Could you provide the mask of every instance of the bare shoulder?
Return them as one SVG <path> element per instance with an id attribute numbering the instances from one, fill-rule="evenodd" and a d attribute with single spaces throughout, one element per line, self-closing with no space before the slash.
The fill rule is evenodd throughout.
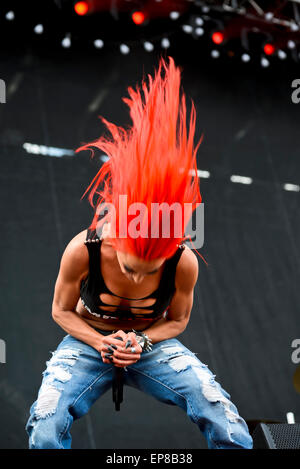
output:
<path id="1" fill-rule="evenodd" d="M 197 281 L 199 268 L 198 261 L 197 257 L 189 247 L 185 245 L 185 247 L 183 251 L 179 261 L 177 265 L 176 272 L 175 283 L 176 289 L 188 291 L 193 289 Z"/>
<path id="2" fill-rule="evenodd" d="M 76 235 L 70 240 L 66 246 L 61 259 L 61 269 L 68 277 L 72 276 L 76 277 L 80 276 L 84 276 L 86 272 L 89 268 L 89 256 L 87 248 L 84 243 L 86 236 L 87 230 L 85 229 Z"/>
<path id="3" fill-rule="evenodd" d="M 88 229 L 84 229 L 76 235 L 70 240 L 69 244 L 76 245 L 84 245 L 84 241 L 86 240 L 87 230 Z"/>

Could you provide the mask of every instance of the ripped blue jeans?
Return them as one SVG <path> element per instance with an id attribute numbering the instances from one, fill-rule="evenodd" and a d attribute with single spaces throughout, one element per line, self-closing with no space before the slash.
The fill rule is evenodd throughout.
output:
<path id="1" fill-rule="evenodd" d="M 230 400 L 230 395 L 216 382 L 212 373 L 197 357 L 176 338 L 172 338 L 154 344 L 151 352 L 143 352 L 139 361 L 127 367 L 124 371 L 124 385 L 132 386 L 167 404 L 180 406 L 204 435 L 209 449 L 252 449 L 252 441 L 246 422 L 242 419 L 234 405 Z M 66 335 L 61 342 L 46 365 L 37 399 L 30 408 L 30 415 L 26 425 L 30 449 L 70 449 L 72 438 L 70 432 L 73 421 L 86 414 L 96 400 L 112 387 L 113 364 L 103 363 L 100 353 L 92 347 L 70 335 Z M 106 335 L 107 331 L 98 330 L 101 334 Z"/>

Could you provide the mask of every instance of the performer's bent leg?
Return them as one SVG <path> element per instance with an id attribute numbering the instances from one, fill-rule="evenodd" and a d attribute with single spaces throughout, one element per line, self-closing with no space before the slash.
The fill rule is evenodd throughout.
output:
<path id="1" fill-rule="evenodd" d="M 30 409 L 30 416 L 25 427 L 29 438 L 29 449 L 71 449 L 71 439 L 70 429 L 73 421 L 87 413 L 94 402 L 111 387 L 113 365 L 103 363 L 101 356 L 95 349 L 71 336 L 66 335 L 48 362 L 39 391 L 37 400 L 33 403 Z"/>
<path id="2" fill-rule="evenodd" d="M 163 402 L 180 406 L 187 414 L 192 421 L 197 424 L 200 430 L 205 436 L 210 449 L 214 448 L 251 449 L 253 444 L 246 422 L 242 418 L 234 405 L 230 400 L 230 395 L 216 382 L 212 373 L 197 357 L 176 338 L 155 343 L 151 352 L 144 352 L 138 362 L 129 366 L 126 375 L 126 384 L 135 387 Z"/>

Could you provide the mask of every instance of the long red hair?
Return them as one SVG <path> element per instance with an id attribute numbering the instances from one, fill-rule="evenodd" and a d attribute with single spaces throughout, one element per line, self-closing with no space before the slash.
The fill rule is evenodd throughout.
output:
<path id="1" fill-rule="evenodd" d="M 116 250 L 132 254 L 145 260 L 152 260 L 160 258 L 170 258 L 175 252 L 181 242 L 185 240 L 184 233 L 188 220 L 183 217 L 175 222 L 180 224 L 182 234 L 178 237 L 171 225 L 169 237 L 162 237 L 161 216 L 159 220 L 159 237 L 144 236 L 130 237 L 127 230 L 126 237 L 119 237 L 119 224 L 123 223 L 119 202 L 119 195 L 127 195 L 127 207 L 134 203 L 144 203 L 151 215 L 151 203 L 155 202 L 159 204 L 164 203 L 169 207 L 174 203 L 180 204 L 183 209 L 185 203 L 192 204 L 191 214 L 202 200 L 197 172 L 196 154 L 204 135 L 194 147 L 196 115 L 195 107 L 192 99 L 188 133 L 186 122 L 186 100 L 184 92 L 180 99 L 181 69 L 176 66 L 171 56 L 168 64 L 161 56 L 158 69 L 153 78 L 149 75 L 149 88 L 142 78 L 142 92 L 138 84 L 135 91 L 132 87 L 128 88 L 129 98 L 121 98 L 129 106 L 132 125 L 126 130 L 99 116 L 111 134 L 111 139 L 104 135 L 92 142 L 79 147 L 76 152 L 88 149 L 94 154 L 93 147 L 102 150 L 109 158 L 102 166 L 85 191 L 81 199 L 89 192 L 88 199 L 95 211 L 90 228 L 98 231 L 106 221 L 114 223 L 116 236 L 109 239 Z M 107 203 L 115 206 L 115 217 L 113 221 L 111 210 L 103 217 L 99 217 L 99 208 L 103 209 Z M 151 216 L 147 216 L 141 222 L 140 226 L 149 227 L 151 223 Z M 127 223 L 130 224 L 130 215 L 127 214 Z M 95 205 L 94 200 L 95 193 L 98 197 Z"/>

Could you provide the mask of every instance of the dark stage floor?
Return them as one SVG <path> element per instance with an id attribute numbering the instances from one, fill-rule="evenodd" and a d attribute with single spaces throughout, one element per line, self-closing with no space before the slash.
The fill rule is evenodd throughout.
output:
<path id="1" fill-rule="evenodd" d="M 179 339 L 208 365 L 247 421 L 262 420 L 286 421 L 286 411 L 294 412 L 296 421 L 300 422 L 300 397 L 292 383 L 297 365 L 292 362 L 292 340 L 299 338 L 300 264 L 300 192 L 284 190 L 284 183 L 296 184 L 300 183 L 299 124 L 300 105 L 292 104 L 291 83 L 298 75 L 286 65 L 265 70 L 249 65 L 227 65 L 204 59 L 195 51 L 177 48 L 169 53 L 183 69 L 182 82 L 187 97 L 194 100 L 197 111 L 197 140 L 204 132 L 204 140 L 198 151 L 198 168 L 210 172 L 210 177 L 201 179 L 200 187 L 205 205 L 205 242 L 201 251 L 210 266 L 199 260 L 199 275 L 190 323 Z M 158 56 L 137 50 L 126 56 L 113 56 L 104 50 L 99 54 L 70 51 L 41 52 L 25 49 L 1 54 L 1 79 L 7 83 L 7 102 L 0 107 L 1 131 L 1 287 L 2 301 L 0 336 L 6 343 L 6 364 L 0 364 L 0 448 L 27 448 L 27 436 L 24 429 L 30 406 L 36 398 L 45 364 L 65 333 L 51 318 L 51 306 L 54 286 L 62 253 L 69 240 L 90 223 L 92 212 L 87 200 L 79 200 L 101 163 L 100 154 L 91 162 L 88 153 L 58 157 L 26 153 L 23 143 L 29 143 L 71 150 L 98 137 L 104 129 L 97 116 L 101 115 L 120 126 L 130 123 L 126 105 L 121 100 L 129 86 L 140 82 L 143 73 L 152 73 L 158 62 Z M 110 390 L 97 402 L 89 414 L 73 424 L 73 448 L 206 448 L 206 443 L 198 429 L 179 408 L 163 404 L 137 390 L 126 387 L 120 413 L 115 411 Z M 252 184 L 231 182 L 232 174 L 252 178 Z"/>

